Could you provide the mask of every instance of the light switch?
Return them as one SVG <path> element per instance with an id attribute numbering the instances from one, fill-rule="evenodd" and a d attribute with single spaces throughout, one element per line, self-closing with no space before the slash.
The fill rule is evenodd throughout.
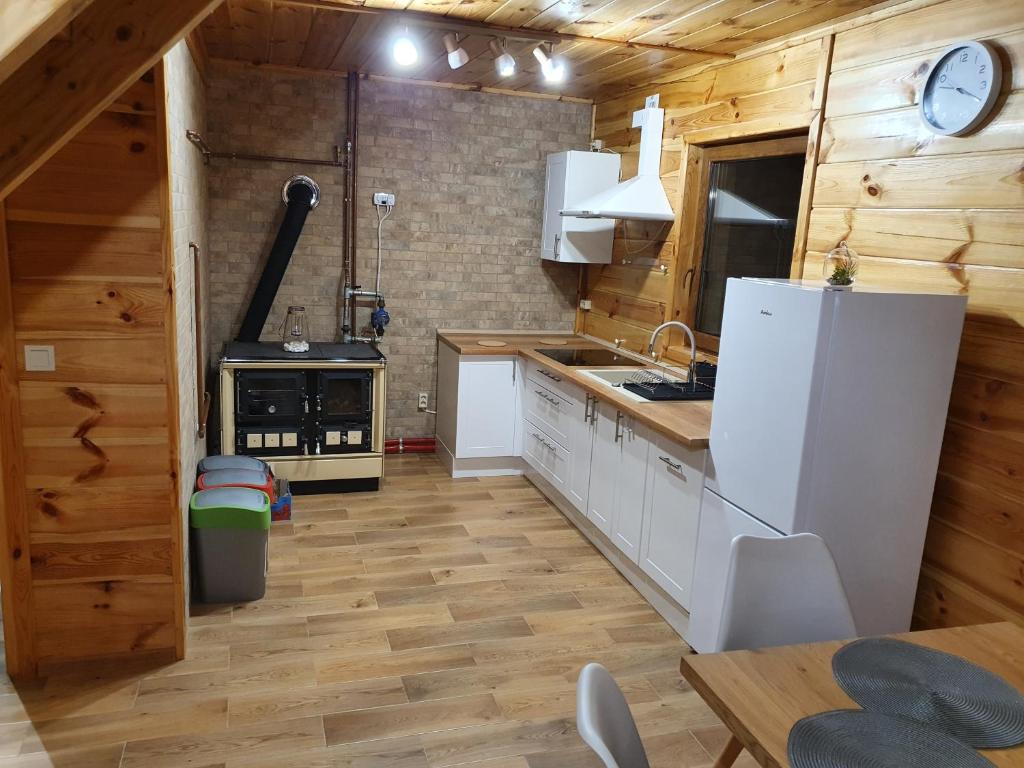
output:
<path id="1" fill-rule="evenodd" d="M 266 433 L 264 436 L 264 447 L 269 448 L 278 448 L 280 445 L 280 435 L 276 433 Z"/>
<path id="2" fill-rule="evenodd" d="M 24 349 L 25 371 L 55 371 L 55 357 L 54 346 L 50 345 L 25 345 Z"/>
<path id="3" fill-rule="evenodd" d="M 246 437 L 246 444 L 247 448 L 258 448 L 263 447 L 263 435 L 258 433 L 249 433 Z"/>
<path id="4" fill-rule="evenodd" d="M 336 446 L 341 444 L 341 431 L 327 431 L 325 435 L 325 441 L 326 445 L 331 446 Z"/>
<path id="5" fill-rule="evenodd" d="M 283 433 L 281 436 L 281 443 L 282 447 L 297 447 L 297 434 L 292 432 L 289 433 Z"/>

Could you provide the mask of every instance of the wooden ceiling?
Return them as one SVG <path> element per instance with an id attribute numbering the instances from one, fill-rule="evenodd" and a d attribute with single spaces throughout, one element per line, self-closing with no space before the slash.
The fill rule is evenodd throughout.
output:
<path id="1" fill-rule="evenodd" d="M 316 70 L 353 71 L 384 76 L 587 98 L 642 85 L 665 73 L 788 36 L 877 4 L 877 0 L 558 0 L 300 0 L 227 0 L 200 25 L 201 36 L 211 58 Z M 512 78 L 498 77 L 488 45 L 493 36 L 486 30 L 462 30 L 413 25 L 407 28 L 420 44 L 421 60 L 410 68 L 400 68 L 391 61 L 389 40 L 402 26 L 402 10 L 450 18 L 455 25 L 464 20 L 533 31 L 601 38 L 601 42 L 577 39 L 560 42 L 555 51 L 569 61 L 570 74 L 564 85 L 546 85 L 530 52 L 537 42 L 508 40 L 508 51 L 516 57 L 519 69 Z M 442 37 L 445 31 L 459 31 L 471 61 L 455 72 L 448 67 Z M 630 47 L 629 42 L 665 46 L 661 51 Z"/>

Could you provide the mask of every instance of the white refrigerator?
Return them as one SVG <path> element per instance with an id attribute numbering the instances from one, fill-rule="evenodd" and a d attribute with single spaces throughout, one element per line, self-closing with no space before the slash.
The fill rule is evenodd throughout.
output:
<path id="1" fill-rule="evenodd" d="M 810 531 L 824 538 L 837 564 L 860 635 L 907 631 L 910 621 L 966 304 L 966 296 L 888 291 L 875 288 L 829 290 L 821 283 L 743 278 L 728 279 L 711 428 L 710 453 L 701 510 L 688 641 L 700 653 L 716 648 L 732 538 L 741 534 L 774 536 Z"/>

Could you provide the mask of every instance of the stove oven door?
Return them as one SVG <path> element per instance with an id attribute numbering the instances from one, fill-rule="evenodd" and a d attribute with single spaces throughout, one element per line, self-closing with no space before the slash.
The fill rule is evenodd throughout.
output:
<path id="1" fill-rule="evenodd" d="M 320 454 L 361 453 L 372 451 L 373 370 L 363 369 L 321 371 L 317 375 L 317 399 L 316 403 L 317 425 L 316 445 Z"/>

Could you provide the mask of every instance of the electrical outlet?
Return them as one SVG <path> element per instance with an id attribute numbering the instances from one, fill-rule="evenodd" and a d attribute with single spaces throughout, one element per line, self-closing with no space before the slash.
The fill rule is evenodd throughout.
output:
<path id="1" fill-rule="evenodd" d="M 588 311 L 592 309 L 592 301 L 589 299 L 581 299 L 579 303 L 579 309 L 584 311 Z"/>
<path id="2" fill-rule="evenodd" d="M 384 205 L 385 206 L 395 206 L 395 196 L 393 193 L 381 192 L 375 192 L 373 195 L 373 204 L 376 206 Z"/>
<path id="3" fill-rule="evenodd" d="M 420 392 L 418 395 L 418 411 L 425 411 L 428 407 L 428 392 Z"/>

